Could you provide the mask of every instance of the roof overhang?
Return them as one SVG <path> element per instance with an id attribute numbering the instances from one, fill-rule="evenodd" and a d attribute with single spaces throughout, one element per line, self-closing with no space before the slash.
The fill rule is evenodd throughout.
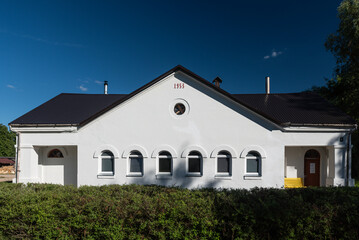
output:
<path id="1" fill-rule="evenodd" d="M 77 131 L 77 125 L 65 124 L 11 124 L 10 127 L 11 131 L 16 132 L 73 132 Z"/>
<path id="2" fill-rule="evenodd" d="M 288 132 L 351 132 L 357 129 L 357 125 L 347 124 L 293 124 L 287 123 L 282 125 L 282 127 L 283 131 Z"/>

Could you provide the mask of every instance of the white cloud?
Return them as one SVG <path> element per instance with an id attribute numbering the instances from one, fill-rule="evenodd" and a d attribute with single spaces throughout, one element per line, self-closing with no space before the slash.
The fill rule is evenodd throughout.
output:
<path id="1" fill-rule="evenodd" d="M 15 86 L 11 85 L 12 84 L 7 84 L 7 87 L 10 88 L 15 89 Z"/>
<path id="2" fill-rule="evenodd" d="M 102 81 L 95 80 L 94 82 L 97 84 L 100 84 L 98 85 L 105 83 Z"/>
<path id="3" fill-rule="evenodd" d="M 283 51 L 277 51 L 274 49 L 273 49 L 270 55 L 267 55 L 262 58 L 266 60 L 270 58 L 274 58 L 278 57 L 278 56 L 283 54 Z"/>
<path id="4" fill-rule="evenodd" d="M 271 56 L 274 58 L 282 54 L 282 52 L 281 51 L 277 51 L 273 50 Z"/>
<path id="5" fill-rule="evenodd" d="M 83 85 L 81 85 L 80 84 L 79 89 L 84 92 L 88 91 L 88 88 Z"/>

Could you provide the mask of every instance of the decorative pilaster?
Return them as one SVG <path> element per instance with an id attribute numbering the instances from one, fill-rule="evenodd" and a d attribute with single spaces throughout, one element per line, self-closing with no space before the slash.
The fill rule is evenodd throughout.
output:
<path id="1" fill-rule="evenodd" d="M 333 182 L 334 180 L 334 186 L 345 186 L 346 170 L 346 146 L 344 145 L 338 145 L 334 146 L 334 177 Z"/>
<path id="2" fill-rule="evenodd" d="M 39 182 L 38 169 L 38 155 L 32 145 L 27 145 L 23 146 L 20 146 L 20 150 L 21 154 L 19 160 L 19 182 L 22 183 L 35 182 Z"/>

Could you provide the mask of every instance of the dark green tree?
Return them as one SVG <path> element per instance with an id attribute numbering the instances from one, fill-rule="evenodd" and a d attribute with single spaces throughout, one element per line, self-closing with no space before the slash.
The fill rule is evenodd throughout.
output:
<path id="1" fill-rule="evenodd" d="M 1 124 L 0 125 L 0 156 L 13 157 L 15 156 L 15 147 L 14 147 L 16 139 L 16 134 L 13 132 L 9 131 L 7 127 L 5 125 Z"/>
<path id="2" fill-rule="evenodd" d="M 334 33 L 329 35 L 325 44 L 326 49 L 332 53 L 336 59 L 336 66 L 334 70 L 333 78 L 328 80 L 326 86 L 320 87 L 313 87 L 314 91 L 320 94 L 331 102 L 335 104 L 358 122 L 359 122 L 359 0 L 343 0 L 338 8 L 338 15 L 340 22 L 337 31 Z M 359 177 L 359 132 L 357 129 L 352 136 L 352 142 L 354 146 L 353 151 L 353 177 Z"/>
<path id="3" fill-rule="evenodd" d="M 335 76 L 333 79 L 329 80 L 327 85 L 331 99 L 334 102 L 358 121 L 359 119 L 359 41 L 359 0 L 344 0 L 340 5 L 338 9 L 338 15 L 340 22 L 337 32 L 329 36 L 325 44 L 326 49 L 331 52 L 336 58 Z"/>

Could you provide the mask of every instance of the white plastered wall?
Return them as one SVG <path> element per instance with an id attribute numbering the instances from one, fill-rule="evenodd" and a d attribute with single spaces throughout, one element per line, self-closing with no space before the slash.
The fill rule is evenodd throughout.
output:
<path id="1" fill-rule="evenodd" d="M 22 144 L 32 146 L 77 146 L 77 185 L 128 184 L 134 183 L 141 184 L 151 184 L 176 185 L 190 188 L 203 187 L 241 188 L 264 187 L 283 187 L 285 170 L 285 146 L 317 146 L 321 147 L 339 145 L 339 139 L 343 133 L 317 132 L 310 133 L 300 132 L 282 132 L 278 127 L 218 93 L 185 75 L 180 73 L 176 73 L 162 80 L 84 126 L 74 133 L 32 133 L 22 134 Z M 242 150 L 259 147 L 264 150 L 266 156 L 262 160 L 261 177 L 245 177 L 245 158 L 241 157 Z M 156 156 L 152 154 L 160 148 L 167 149 L 169 146 L 173 151 L 173 174 L 171 178 L 156 178 Z M 186 157 L 181 153 L 196 148 L 205 150 L 207 156 L 203 158 L 203 175 L 199 177 L 186 177 Z M 233 149 L 232 172 L 231 177 L 216 177 L 216 158 L 210 154 L 220 146 L 224 149 Z M 132 149 L 147 152 L 144 161 L 144 175 L 140 177 L 127 177 L 128 165 L 128 153 L 133 145 L 142 149 Z M 99 176 L 100 167 L 98 155 L 101 151 L 111 149 L 115 155 L 115 165 L 114 176 Z M 38 169 L 37 161 L 24 159 L 22 154 L 21 159 L 28 165 L 23 176 L 32 175 L 28 177 L 36 180 L 38 175 L 34 169 Z M 183 117 L 178 117 L 172 113 L 175 102 L 187 102 L 189 107 Z M 178 83 L 184 83 L 184 88 L 177 89 L 173 87 Z"/>
<path id="2" fill-rule="evenodd" d="M 272 130 L 277 131 L 273 125 L 249 113 L 238 105 L 199 83 L 181 74 L 172 75 L 100 117 L 79 130 L 79 166 L 79 184 L 89 184 L 93 185 L 113 183 L 128 184 L 132 183 L 151 184 L 178 185 L 189 187 L 207 186 L 240 188 L 244 187 L 265 186 L 282 187 L 284 171 L 275 172 L 279 165 L 283 170 L 283 164 L 284 149 L 272 135 Z M 239 156 L 242 150 L 251 145 L 263 147 L 270 158 L 263 159 L 262 164 L 263 173 L 261 178 L 244 180 L 245 162 Z M 110 145 L 116 148 L 121 157 L 115 160 L 115 176 L 111 178 L 99 178 L 98 159 L 93 157 L 95 151 L 100 146 Z M 141 146 L 148 153 L 148 157 L 144 159 L 144 177 L 126 177 L 128 160 L 122 157 L 122 153 L 133 145 Z M 152 152 L 163 146 L 164 151 L 166 145 L 172 147 L 175 152 L 173 163 L 173 178 L 161 179 L 156 178 L 156 157 L 152 157 Z M 186 158 L 182 156 L 182 152 L 194 146 L 198 146 L 205 150 L 208 156 L 203 158 L 203 177 L 186 177 Z M 232 177 L 215 177 L 216 159 L 210 155 L 220 145 L 235 149 L 236 153 L 232 160 Z M 185 100 L 189 106 L 189 114 L 179 118 L 173 115 L 173 104 L 180 100 Z M 184 83 L 184 89 L 174 89 L 174 84 Z"/>

